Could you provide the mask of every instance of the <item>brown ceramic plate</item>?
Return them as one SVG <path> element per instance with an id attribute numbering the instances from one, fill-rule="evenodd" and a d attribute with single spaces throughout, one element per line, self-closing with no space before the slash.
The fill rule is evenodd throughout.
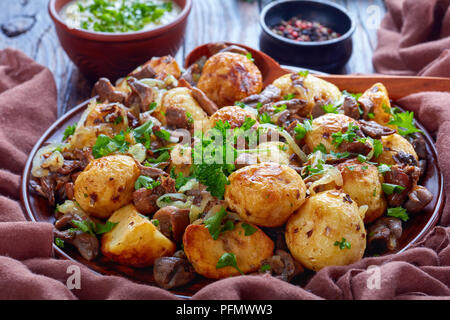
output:
<path id="1" fill-rule="evenodd" d="M 436 224 L 442 211 L 444 202 L 443 185 L 443 177 L 438 166 L 437 155 L 432 139 L 423 126 L 417 125 L 424 132 L 424 136 L 427 143 L 428 164 L 427 171 L 421 183 L 434 194 L 433 199 L 420 215 L 413 216 L 405 225 L 404 231 L 397 252 L 403 251 L 415 243 Z M 77 106 L 56 121 L 43 135 L 38 141 L 31 152 L 23 172 L 21 187 L 21 197 L 25 211 L 31 221 L 54 223 L 54 209 L 48 205 L 47 201 L 33 193 L 30 187 L 30 176 L 32 164 L 32 159 L 39 148 L 49 141 L 56 142 L 61 141 L 65 127 L 78 121 L 90 100 L 88 100 Z M 386 84 L 390 96 L 398 98 L 409 93 L 404 89 L 417 90 L 413 84 L 420 81 L 426 85 L 421 91 L 440 90 L 434 87 L 435 81 L 427 82 L 421 78 L 385 77 L 372 76 L 363 78 L 357 76 L 319 76 L 338 85 L 341 90 L 347 90 L 351 92 L 359 92 L 368 88 L 373 84 L 380 81 Z M 93 261 L 88 261 L 82 258 L 76 250 L 68 246 L 64 251 L 54 245 L 55 252 L 60 257 L 77 261 L 87 266 L 98 273 L 109 275 L 119 275 L 134 281 L 147 284 L 154 284 L 152 268 L 138 269 L 124 266 L 108 261 L 103 255 Z M 184 297 L 192 296 L 203 287 L 213 281 L 198 276 L 190 285 L 173 290 L 172 292 Z M 276 77 L 263 67 L 260 63 L 259 51 L 251 49 L 256 63 L 263 71 L 264 77 Z M 294 284 L 304 284 L 313 273 L 307 272 L 293 280 Z M 278 75 L 288 72 L 275 63 L 273 72 Z M 404 85 L 397 85 L 397 81 Z"/>

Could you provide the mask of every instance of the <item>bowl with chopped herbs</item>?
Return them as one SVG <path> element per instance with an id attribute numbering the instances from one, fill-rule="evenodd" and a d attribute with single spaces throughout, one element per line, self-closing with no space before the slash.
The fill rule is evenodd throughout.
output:
<path id="1" fill-rule="evenodd" d="M 54 23 L 59 40 L 66 53 L 85 75 L 95 80 L 102 76 L 115 79 L 129 72 L 149 59 L 153 56 L 175 55 L 183 40 L 188 16 L 192 6 L 192 0 L 126 0 L 122 1 L 108 0 L 50 0 L 48 7 L 50 16 Z"/>
<path id="2" fill-rule="evenodd" d="M 303 0 L 296 0 L 292 1 L 281 1 L 273 2 L 264 7 L 260 16 L 260 23 L 262 30 L 260 37 L 260 49 L 274 58 L 281 63 L 289 64 L 326 72 L 336 71 L 347 63 L 352 54 L 352 36 L 355 30 L 355 23 L 353 19 L 343 7 L 330 2 Z"/>

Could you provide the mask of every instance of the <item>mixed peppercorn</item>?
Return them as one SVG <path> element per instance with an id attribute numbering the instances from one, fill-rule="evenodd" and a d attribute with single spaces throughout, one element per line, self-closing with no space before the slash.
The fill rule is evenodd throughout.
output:
<path id="1" fill-rule="evenodd" d="M 325 26 L 315 21 L 311 21 L 303 20 L 298 17 L 294 17 L 287 21 L 283 21 L 279 24 L 274 26 L 272 29 L 273 32 L 279 35 L 292 40 L 304 42 L 309 42 L 324 41 L 333 39 L 337 38 L 341 36 L 340 34 Z"/>

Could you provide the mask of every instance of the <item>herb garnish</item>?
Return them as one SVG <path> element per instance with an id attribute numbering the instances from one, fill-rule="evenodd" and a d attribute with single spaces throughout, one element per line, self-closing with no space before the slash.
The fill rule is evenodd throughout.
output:
<path id="1" fill-rule="evenodd" d="M 401 207 L 395 207 L 393 208 L 388 208 L 387 212 L 387 216 L 398 218 L 404 221 L 405 222 L 409 220 L 409 216 L 407 213 L 406 209 L 405 209 Z"/>
<path id="2" fill-rule="evenodd" d="M 236 257 L 234 253 L 224 253 L 219 260 L 216 265 L 216 269 L 218 269 L 229 266 L 235 268 L 239 273 L 243 275 L 244 274 L 239 268 L 237 264 Z"/>
<path id="3" fill-rule="evenodd" d="M 77 124 L 78 123 L 74 123 L 74 124 L 67 126 L 64 132 L 64 134 L 62 140 L 63 141 L 64 141 L 70 136 L 74 134 Z"/>
<path id="4" fill-rule="evenodd" d="M 334 242 L 334 246 L 338 246 L 340 250 L 346 249 L 350 249 L 351 247 L 351 246 L 350 242 L 346 241 L 345 237 L 344 239 L 343 237 L 341 241 L 336 241 Z"/>

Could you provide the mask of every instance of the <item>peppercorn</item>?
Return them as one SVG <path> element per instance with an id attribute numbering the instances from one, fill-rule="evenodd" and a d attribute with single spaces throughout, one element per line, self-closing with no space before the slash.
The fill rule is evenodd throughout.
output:
<path id="1" fill-rule="evenodd" d="M 325 26 L 315 21 L 311 21 L 303 20 L 298 17 L 294 17 L 287 21 L 282 20 L 280 24 L 274 26 L 272 29 L 273 32 L 279 35 L 292 40 L 303 42 L 324 41 L 333 39 L 337 38 L 341 36 L 340 34 Z"/>

